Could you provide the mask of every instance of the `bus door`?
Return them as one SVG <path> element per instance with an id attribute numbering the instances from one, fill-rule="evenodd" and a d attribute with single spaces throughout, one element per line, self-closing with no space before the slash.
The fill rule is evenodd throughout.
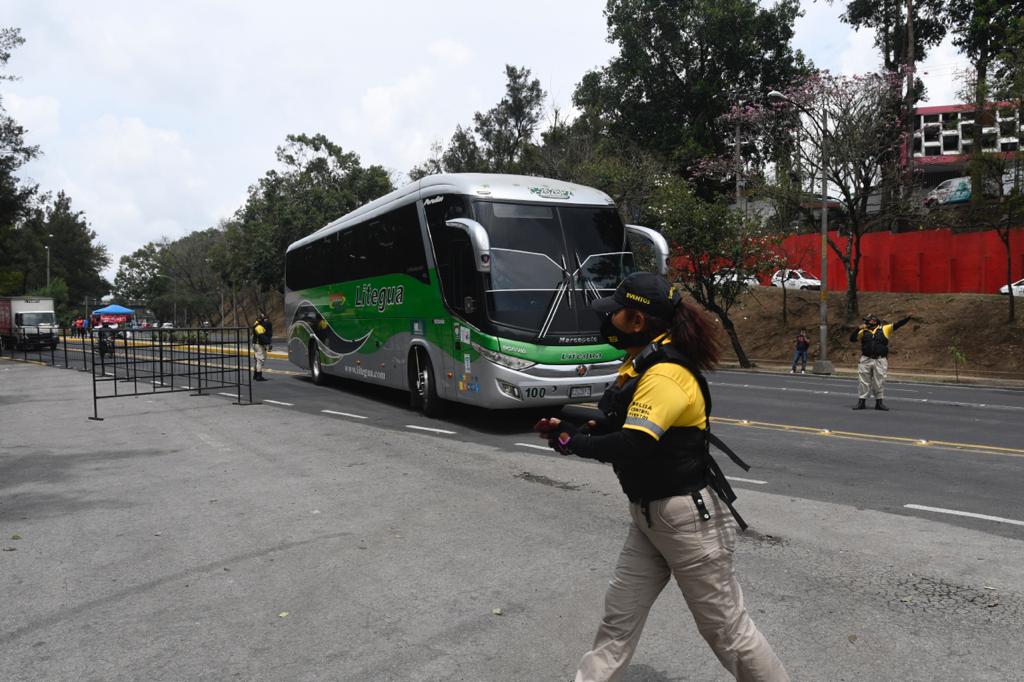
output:
<path id="1" fill-rule="evenodd" d="M 479 275 L 475 268 L 474 252 L 468 236 L 464 231 L 445 226 L 445 222 L 454 218 L 468 217 L 468 204 L 460 195 L 439 195 L 424 200 L 424 207 L 433 244 L 435 260 L 445 306 L 450 314 L 440 317 L 430 321 L 441 334 L 441 350 L 444 365 L 438 372 L 439 392 L 446 397 L 458 397 L 471 400 L 473 392 L 479 392 L 480 382 L 471 363 L 471 326 L 479 328 L 483 313 L 483 301 Z"/>

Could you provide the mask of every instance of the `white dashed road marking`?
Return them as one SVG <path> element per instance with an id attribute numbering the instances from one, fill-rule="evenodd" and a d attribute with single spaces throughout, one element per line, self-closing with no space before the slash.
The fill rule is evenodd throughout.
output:
<path id="1" fill-rule="evenodd" d="M 516 442 L 515 445 L 528 448 L 536 449 L 540 450 L 545 451 L 551 450 L 551 448 L 547 446 L 537 445 L 535 444 L 521 443 Z"/>
<path id="2" fill-rule="evenodd" d="M 912 504 L 904 504 L 905 508 L 944 514 L 973 518 L 1015 525 L 1024 526 L 1024 521 L 1016 520 L 993 516 L 969 512 Z"/>
<path id="3" fill-rule="evenodd" d="M 766 485 L 767 481 L 751 479 L 729 476 L 724 477 L 731 481 L 753 484 L 758 485 Z"/>
<path id="4" fill-rule="evenodd" d="M 358 419 L 367 419 L 366 416 L 343 412 L 324 409 L 321 412 L 329 414 L 347 417 Z"/>
<path id="5" fill-rule="evenodd" d="M 273 400 L 269 399 L 265 399 L 261 402 L 284 406 L 293 406 L 293 403 L 286 402 Z"/>
<path id="6" fill-rule="evenodd" d="M 425 431 L 442 434 L 450 435 L 454 435 L 457 433 L 455 431 L 433 428 L 407 424 L 405 427 L 412 429 Z"/>

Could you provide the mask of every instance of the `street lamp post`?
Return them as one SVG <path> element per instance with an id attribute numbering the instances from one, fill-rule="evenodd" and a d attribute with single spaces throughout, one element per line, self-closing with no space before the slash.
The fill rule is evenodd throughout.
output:
<path id="1" fill-rule="evenodd" d="M 163 277 L 172 280 L 173 284 L 174 299 L 173 304 L 173 327 L 177 328 L 177 304 L 178 292 L 177 279 L 169 275 L 160 273 L 156 273 L 156 277 Z"/>
<path id="2" fill-rule="evenodd" d="M 50 252 L 49 239 L 53 237 L 53 234 L 47 234 L 47 242 L 44 246 L 46 253 L 46 284 L 47 292 L 49 295 L 50 281 Z"/>
<path id="3" fill-rule="evenodd" d="M 821 114 L 820 138 L 821 174 L 822 178 L 821 201 L 821 258 L 819 315 L 820 351 L 811 371 L 816 374 L 833 374 L 833 365 L 828 359 L 828 307 L 827 302 L 828 284 L 827 280 L 828 260 L 828 207 L 826 149 L 827 121 L 827 108 L 823 102 Z M 781 100 L 789 102 L 801 110 L 816 122 L 814 114 L 809 110 L 780 92 L 773 90 L 767 94 L 770 99 Z"/>

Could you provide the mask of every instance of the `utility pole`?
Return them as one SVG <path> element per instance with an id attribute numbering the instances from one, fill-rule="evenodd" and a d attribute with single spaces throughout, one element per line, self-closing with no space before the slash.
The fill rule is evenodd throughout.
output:
<path id="1" fill-rule="evenodd" d="M 828 359 L 828 308 L 827 304 L 828 284 L 828 240 L 827 149 L 826 144 L 828 133 L 827 94 L 823 93 L 821 106 L 820 135 L 821 207 L 821 260 L 819 318 L 820 337 L 819 341 L 820 345 L 818 357 L 811 370 L 815 374 L 833 374 L 833 365 Z M 814 112 L 780 92 L 774 89 L 768 93 L 768 99 L 787 101 L 805 113 L 813 123 L 818 124 Z M 813 191 L 813 180 L 810 185 Z"/>
<path id="2" fill-rule="evenodd" d="M 907 0 L 907 43 L 906 58 L 908 71 L 906 99 L 907 121 L 905 200 L 909 201 L 913 197 L 914 185 L 913 169 L 914 165 L 914 146 L 915 120 L 914 107 L 916 103 L 915 92 L 915 75 L 916 71 L 915 56 L 915 45 L 913 15 L 914 9 L 913 0 Z"/>
<path id="3" fill-rule="evenodd" d="M 826 144 L 827 130 L 827 102 L 823 97 L 822 106 L 821 157 L 822 191 L 821 220 L 821 278 L 819 312 L 820 342 L 820 351 L 812 369 L 814 374 L 833 374 L 833 365 L 828 359 L 827 351 L 828 347 L 828 307 L 827 303 L 828 285 L 828 207 L 827 184 Z"/>

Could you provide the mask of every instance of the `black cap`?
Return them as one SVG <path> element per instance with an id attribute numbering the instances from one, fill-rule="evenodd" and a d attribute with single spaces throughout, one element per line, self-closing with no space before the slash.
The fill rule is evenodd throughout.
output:
<path id="1" fill-rule="evenodd" d="M 662 276 L 654 273 L 638 272 L 628 276 L 621 282 L 612 296 L 598 299 L 591 304 L 591 308 L 600 313 L 611 313 L 623 308 L 631 308 L 663 320 L 671 320 L 674 315 L 676 305 L 681 297 L 678 291 Z"/>
<path id="2" fill-rule="evenodd" d="M 865 316 L 864 317 L 863 319 L 865 323 L 866 323 L 872 320 L 881 321 L 881 318 L 874 314 L 869 314 Z"/>

